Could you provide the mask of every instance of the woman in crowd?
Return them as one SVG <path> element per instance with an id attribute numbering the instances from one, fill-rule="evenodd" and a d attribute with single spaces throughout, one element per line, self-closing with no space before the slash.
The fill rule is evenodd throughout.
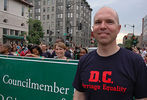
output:
<path id="1" fill-rule="evenodd" d="M 0 54 L 9 55 L 13 55 L 11 52 L 11 46 L 9 44 L 5 44 L 1 47 Z"/>
<path id="2" fill-rule="evenodd" d="M 60 59 L 67 59 L 67 57 L 65 55 L 66 49 L 66 45 L 64 43 L 60 42 L 54 44 L 54 49 L 57 56 L 56 56 L 53 58 Z"/>
<path id="3" fill-rule="evenodd" d="M 32 46 L 30 50 L 31 52 L 32 53 L 27 53 L 26 56 L 31 57 L 38 57 L 42 58 L 41 54 L 42 56 L 42 51 L 40 47 L 37 45 L 33 46 Z"/>
<path id="4" fill-rule="evenodd" d="M 81 57 L 89 52 L 87 50 L 86 48 L 80 48 L 80 51 L 79 56 Z"/>

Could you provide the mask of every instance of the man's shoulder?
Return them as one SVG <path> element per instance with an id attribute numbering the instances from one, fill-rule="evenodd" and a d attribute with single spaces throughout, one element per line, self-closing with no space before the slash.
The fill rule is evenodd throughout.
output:
<path id="1" fill-rule="evenodd" d="M 127 58 L 131 60 L 135 60 L 139 59 L 142 60 L 142 57 L 138 54 L 134 52 L 124 48 L 121 48 L 121 56 Z"/>
<path id="2" fill-rule="evenodd" d="M 121 53 L 124 54 L 128 55 L 129 56 L 138 56 L 138 54 L 130 50 L 123 48 L 121 48 Z"/>

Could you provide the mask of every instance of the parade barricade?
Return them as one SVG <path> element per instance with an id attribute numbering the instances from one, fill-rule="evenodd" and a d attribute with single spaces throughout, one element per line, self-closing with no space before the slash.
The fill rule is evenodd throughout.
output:
<path id="1" fill-rule="evenodd" d="M 51 59 L 39 58 L 19 57 L 13 56 L 8 56 L 0 55 L 0 100 L 72 100 L 74 90 L 72 86 L 72 83 L 76 72 L 77 66 L 78 61 L 72 60 L 68 61 L 64 60 Z"/>

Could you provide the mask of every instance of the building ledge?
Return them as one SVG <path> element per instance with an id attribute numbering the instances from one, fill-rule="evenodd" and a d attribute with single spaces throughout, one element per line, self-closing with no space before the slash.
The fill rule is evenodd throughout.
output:
<path id="1" fill-rule="evenodd" d="M 29 3 L 25 0 L 15 0 L 17 1 L 29 6 L 29 7 L 33 7 L 33 5 Z"/>

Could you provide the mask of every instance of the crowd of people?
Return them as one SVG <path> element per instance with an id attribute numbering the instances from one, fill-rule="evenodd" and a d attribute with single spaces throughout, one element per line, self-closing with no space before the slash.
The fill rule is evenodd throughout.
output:
<path id="1" fill-rule="evenodd" d="M 0 54 L 9 55 L 19 56 L 34 57 L 47 58 L 64 59 L 72 59 L 79 60 L 81 56 L 82 56 L 88 53 L 88 52 L 87 48 L 81 47 L 70 47 L 70 48 L 66 46 L 62 38 L 59 39 L 58 38 L 53 46 L 49 46 L 45 44 L 36 45 L 34 44 L 25 45 L 23 46 L 19 44 L 14 43 L 12 44 L 0 44 Z M 147 50 L 146 48 L 142 48 L 132 47 L 132 49 L 131 50 L 136 53 L 143 57 L 144 60 L 147 66 Z"/>
<path id="2" fill-rule="evenodd" d="M 27 45 L 15 44 L 17 43 L 9 44 L 0 44 L 0 54 L 15 56 L 21 56 L 32 57 L 47 58 L 64 59 L 73 59 L 77 60 L 81 58 L 80 57 L 89 52 L 87 50 L 86 48 L 78 47 L 70 47 L 70 48 L 66 46 L 63 39 L 61 38 L 59 39 L 57 39 L 53 46 L 49 46 L 45 44 L 41 43 L 40 45 L 31 44 Z"/>
<path id="3" fill-rule="evenodd" d="M 132 51 L 140 55 L 144 60 L 147 66 L 147 48 L 142 48 L 132 47 Z"/>

